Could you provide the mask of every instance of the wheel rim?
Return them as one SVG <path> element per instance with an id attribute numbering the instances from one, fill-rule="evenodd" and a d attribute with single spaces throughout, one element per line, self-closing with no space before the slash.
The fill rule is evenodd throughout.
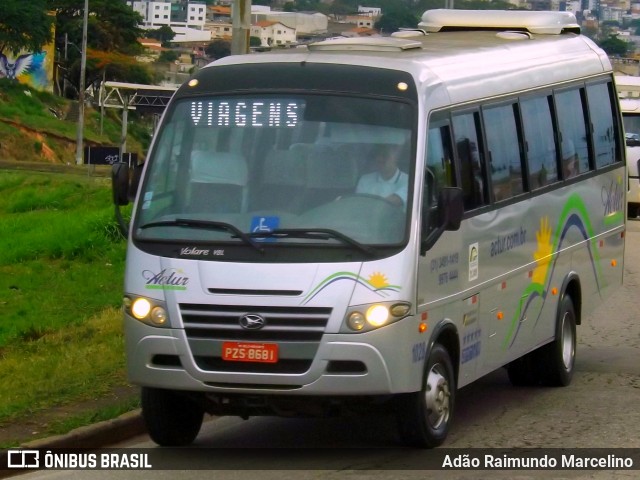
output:
<path id="1" fill-rule="evenodd" d="M 573 334 L 570 321 L 568 321 L 569 314 L 568 312 L 564 314 L 562 321 L 562 338 L 561 342 L 562 348 L 562 359 L 564 367 L 567 371 L 571 370 L 573 364 L 574 356 L 574 343 Z"/>
<path id="2" fill-rule="evenodd" d="M 450 386 L 443 372 L 445 368 L 441 365 L 436 363 L 431 369 L 428 374 L 425 395 L 427 414 L 427 419 L 432 428 L 437 429 L 446 424 L 450 415 Z"/>

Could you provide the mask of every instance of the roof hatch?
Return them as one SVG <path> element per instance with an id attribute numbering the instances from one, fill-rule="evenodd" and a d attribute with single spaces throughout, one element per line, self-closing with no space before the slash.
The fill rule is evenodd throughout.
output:
<path id="1" fill-rule="evenodd" d="M 357 37 L 353 38 L 336 38 L 309 44 L 308 47 L 311 51 L 400 51 L 418 48 L 421 48 L 422 43 L 417 41 L 403 38 L 387 37 L 366 37 L 360 38 Z"/>
<path id="2" fill-rule="evenodd" d="M 436 9 L 425 11 L 418 26 L 428 32 L 471 30 L 500 30 L 525 31 L 535 34 L 543 34 L 580 33 L 580 28 L 574 14 L 570 12 L 551 11 L 481 10 L 465 10 Z"/>

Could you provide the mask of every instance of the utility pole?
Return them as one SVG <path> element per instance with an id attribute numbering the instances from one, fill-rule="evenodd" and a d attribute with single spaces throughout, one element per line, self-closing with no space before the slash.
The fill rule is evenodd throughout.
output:
<path id="1" fill-rule="evenodd" d="M 249 53 L 249 42 L 251 22 L 251 0 L 234 0 L 232 7 L 232 35 L 231 54 L 233 55 Z"/>
<path id="2" fill-rule="evenodd" d="M 63 81 L 63 88 L 62 97 L 66 99 L 66 94 L 68 81 L 67 79 L 69 70 L 68 65 L 68 35 L 69 34 L 65 33 L 64 55 L 65 67 L 65 73 Z"/>
<path id="3" fill-rule="evenodd" d="M 85 0 L 84 5 L 83 30 L 82 36 L 81 59 L 80 81 L 79 90 L 79 116 L 77 125 L 76 148 L 76 164 L 83 165 L 83 140 L 84 118 L 85 86 L 85 79 L 87 44 L 88 12 L 88 6 L 89 0 Z"/>

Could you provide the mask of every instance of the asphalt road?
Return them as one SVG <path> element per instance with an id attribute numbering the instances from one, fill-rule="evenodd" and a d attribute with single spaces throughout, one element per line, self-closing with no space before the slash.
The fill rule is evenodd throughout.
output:
<path id="1" fill-rule="evenodd" d="M 572 384 L 565 388 L 518 388 L 510 386 L 504 370 L 497 371 L 458 392 L 455 422 L 443 449 L 503 448 L 570 449 L 601 448 L 640 449 L 640 317 L 638 313 L 640 270 L 640 220 L 628 223 L 625 259 L 625 284 L 578 328 L 578 348 L 575 373 Z M 345 478 L 351 480 L 362 478 L 406 479 L 435 477 L 440 478 L 501 478 L 634 479 L 640 477 L 640 450 L 635 450 L 636 470 L 490 471 L 427 471 L 414 469 L 430 452 L 399 448 L 395 425 L 391 418 L 284 419 L 267 417 L 245 420 L 228 417 L 207 421 L 196 442 L 197 447 L 207 447 L 206 453 L 176 471 L 41 471 L 21 476 L 22 479 L 180 478 L 191 479 L 284 479 Z M 231 453 L 216 449 L 241 447 L 247 453 L 230 452 L 237 457 L 227 457 L 227 466 L 237 460 L 237 468 L 212 472 L 197 469 L 217 464 L 216 459 Z M 320 448 L 322 453 L 309 461 L 306 468 L 293 449 L 299 447 Z M 115 446 L 139 449 L 156 448 L 145 435 Z M 166 458 L 183 459 L 187 452 L 176 450 L 162 451 Z M 297 471 L 286 470 L 287 459 L 296 459 Z M 356 456 L 350 455 L 347 447 L 361 447 Z M 277 452 L 264 456 L 265 448 L 279 448 Z"/>

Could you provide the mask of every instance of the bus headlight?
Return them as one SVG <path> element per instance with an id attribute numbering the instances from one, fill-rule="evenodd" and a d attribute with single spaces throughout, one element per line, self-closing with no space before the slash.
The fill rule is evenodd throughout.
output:
<path id="1" fill-rule="evenodd" d="M 366 323 L 365 318 L 363 314 L 359 312 L 352 312 L 349 316 L 347 321 L 348 327 L 355 331 L 360 331 L 365 327 Z"/>
<path id="2" fill-rule="evenodd" d="M 151 310 L 150 317 L 151 321 L 156 325 L 160 326 L 164 325 L 167 321 L 167 314 L 166 310 L 162 307 L 156 306 Z"/>
<path id="3" fill-rule="evenodd" d="M 151 304 L 147 299 L 143 298 L 138 298 L 133 301 L 131 308 L 131 312 L 133 316 L 139 320 L 146 318 L 149 314 L 151 310 Z"/>
<path id="4" fill-rule="evenodd" d="M 411 305 L 406 302 L 381 302 L 379 303 L 364 305 L 349 308 L 346 315 L 345 326 L 340 330 L 343 332 L 357 332 L 359 333 L 373 330 L 388 325 L 408 316 L 411 310 Z"/>
<path id="5" fill-rule="evenodd" d="M 382 326 L 387 323 L 390 314 L 388 309 L 385 305 L 375 304 L 368 308 L 366 314 L 366 319 L 369 324 L 376 328 Z"/>
<path id="6" fill-rule="evenodd" d="M 169 327 L 168 314 L 166 308 L 161 302 L 143 297 L 135 297 L 125 296 L 123 299 L 123 305 L 125 312 L 140 321 L 148 325 L 159 327 Z"/>

